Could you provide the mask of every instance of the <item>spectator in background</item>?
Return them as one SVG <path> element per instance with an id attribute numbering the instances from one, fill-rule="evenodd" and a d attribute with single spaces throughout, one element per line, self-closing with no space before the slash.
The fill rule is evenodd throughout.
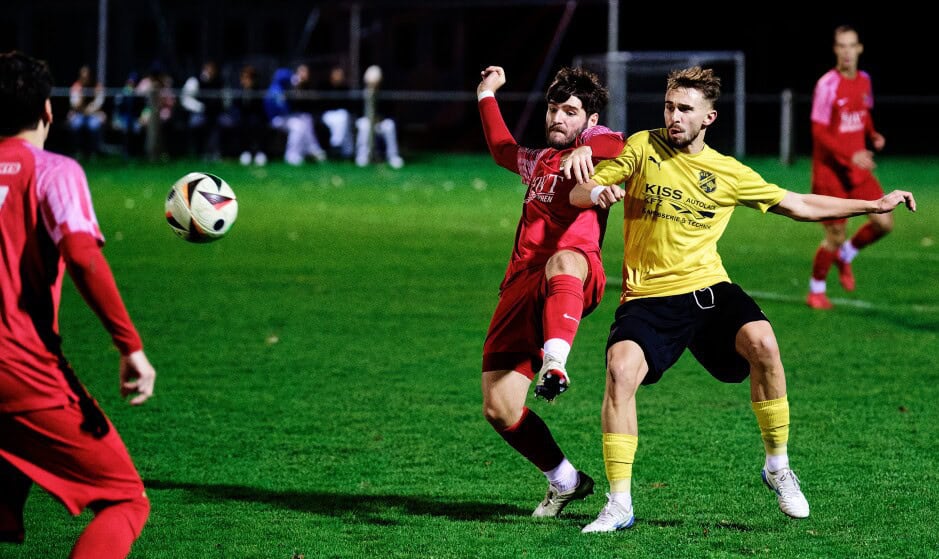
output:
<path id="1" fill-rule="evenodd" d="M 361 167 L 366 166 L 376 155 L 380 148 L 388 164 L 395 169 L 403 168 L 404 162 L 399 154 L 395 121 L 390 118 L 381 116 L 376 112 L 377 90 L 382 80 L 382 72 L 380 66 L 372 65 L 367 68 L 363 77 L 365 87 L 364 108 L 364 115 L 356 121 L 357 134 L 355 164 Z"/>
<path id="2" fill-rule="evenodd" d="M 315 136 L 313 127 L 312 102 L 309 69 L 307 65 L 301 64 L 293 71 L 283 68 L 276 70 L 265 97 L 265 108 L 270 119 L 271 127 L 286 132 L 287 138 L 284 158 L 288 164 L 296 166 L 303 164 L 307 157 L 312 156 L 318 161 L 325 161 L 326 155 Z"/>
<path id="3" fill-rule="evenodd" d="M 199 74 L 188 78 L 183 86 L 180 97 L 180 103 L 187 113 L 186 125 L 189 132 L 190 144 L 190 154 L 200 155 L 207 160 L 216 161 L 221 157 L 220 140 L 220 119 L 224 110 L 224 100 L 222 96 L 223 83 L 216 62 L 209 60 L 204 63 Z"/>
<path id="4" fill-rule="evenodd" d="M 104 86 L 94 79 L 89 66 L 83 65 L 79 70 L 78 76 L 69 89 L 70 109 L 68 116 L 68 126 L 71 131 L 74 151 L 78 154 L 97 155 L 101 150 L 102 128 L 108 118 L 102 109 L 105 98 Z"/>
<path id="5" fill-rule="evenodd" d="M 122 89 L 115 97 L 111 125 L 123 138 L 124 153 L 125 157 L 136 155 L 140 147 L 143 131 L 142 114 L 145 102 L 143 97 L 136 90 L 138 83 L 138 76 L 137 72 L 131 72 L 128 76 Z"/>
<path id="6" fill-rule="evenodd" d="M 145 104 L 139 120 L 145 131 L 145 143 L 144 150 L 147 157 L 151 162 L 166 158 L 167 154 L 165 142 L 165 130 L 174 112 L 176 99 L 172 91 L 173 80 L 163 68 L 161 64 L 157 62 L 152 65 L 148 73 L 137 86 L 137 93 L 145 98 Z"/>
<path id="7" fill-rule="evenodd" d="M 342 158 L 352 158 L 354 151 L 354 138 L 352 128 L 352 99 L 344 98 L 328 99 L 330 108 L 322 112 L 322 121 L 329 130 L 329 148 Z M 337 95 L 348 95 L 349 89 L 344 68 L 340 66 L 334 66 L 330 71 L 325 89 Z"/>
<path id="8" fill-rule="evenodd" d="M 235 129 L 235 140 L 237 144 L 237 149 L 240 154 L 239 160 L 242 165 L 250 165 L 253 161 L 256 165 L 263 166 L 267 161 L 266 149 L 268 124 L 263 101 L 263 93 L 257 85 L 257 71 L 252 65 L 245 65 L 240 71 L 239 77 L 240 91 L 233 97 L 231 114 L 232 124 Z"/>
<path id="9" fill-rule="evenodd" d="M 876 166 L 868 142 L 876 152 L 884 148 L 886 138 L 875 130 L 870 111 L 874 105 L 870 75 L 858 69 L 858 60 L 864 49 L 856 30 L 848 26 L 839 26 L 834 33 L 834 52 L 837 64 L 817 81 L 814 91 L 811 118 L 813 145 L 812 192 L 843 198 L 875 200 L 883 196 L 882 187 L 872 172 Z M 815 309 L 829 309 L 833 306 L 826 293 L 826 279 L 833 263 L 838 270 L 840 283 L 845 291 L 854 291 L 855 283 L 851 263 L 861 249 L 879 240 L 892 230 L 894 222 L 892 213 L 868 214 L 867 220 L 850 239 L 846 240 L 847 218 L 822 222 L 825 235 L 814 256 L 807 305 Z"/>

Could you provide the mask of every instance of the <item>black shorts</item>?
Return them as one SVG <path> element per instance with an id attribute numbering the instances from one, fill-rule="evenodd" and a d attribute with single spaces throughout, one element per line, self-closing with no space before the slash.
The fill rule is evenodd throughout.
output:
<path id="1" fill-rule="evenodd" d="M 750 375 L 749 364 L 735 349 L 736 336 L 741 327 L 750 322 L 768 319 L 754 300 L 736 284 L 723 282 L 690 293 L 672 296 L 643 298 L 628 301 L 617 308 L 607 344 L 607 348 L 620 341 L 633 340 L 643 349 L 650 370 L 641 384 L 648 385 L 658 382 L 666 370 L 676 363 L 686 347 L 713 377 L 722 382 L 739 384 Z"/>

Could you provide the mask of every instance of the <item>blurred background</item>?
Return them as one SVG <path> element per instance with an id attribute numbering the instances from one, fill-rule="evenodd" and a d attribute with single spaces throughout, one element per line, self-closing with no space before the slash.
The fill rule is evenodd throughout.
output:
<path id="1" fill-rule="evenodd" d="M 815 80 L 833 65 L 832 29 L 843 22 L 857 27 L 865 47 L 859 66 L 872 74 L 875 97 L 874 121 L 887 139 L 887 154 L 933 155 L 939 144 L 933 135 L 918 134 L 915 125 L 939 109 L 939 97 L 925 67 L 933 42 L 929 29 L 916 29 L 913 15 L 900 4 L 870 12 L 852 11 L 841 5 L 799 10 L 782 4 L 741 11 L 713 3 L 658 8 L 608 0 L 391 1 L 203 0 L 33 0 L 5 4 L 0 26 L 0 50 L 20 49 L 50 62 L 58 84 L 56 115 L 67 113 L 68 87 L 85 64 L 105 89 L 104 113 L 113 114 L 118 96 L 130 77 L 136 82 L 154 71 L 169 77 L 168 92 L 178 95 L 185 81 L 210 60 L 218 64 L 222 84 L 217 96 L 227 104 L 239 85 L 239 72 L 246 64 L 255 67 L 261 90 L 268 87 L 276 68 L 309 65 L 312 85 L 306 94 L 326 107 L 341 102 L 362 113 L 362 72 L 372 64 L 383 68 L 379 110 L 396 121 L 400 147 L 405 156 L 426 151 L 479 151 L 485 149 L 474 100 L 480 70 L 491 63 L 506 67 L 508 82 L 500 95 L 508 125 L 522 143 L 542 143 L 543 90 L 558 67 L 574 63 L 591 64 L 607 78 L 616 96 L 604 120 L 628 131 L 658 126 L 666 66 L 697 62 L 713 65 L 725 80 L 720 123 L 708 137 L 714 148 L 740 155 L 778 154 L 786 160 L 811 153 L 808 112 Z M 633 54 L 679 52 L 674 61 L 648 63 Z M 327 82 L 332 68 L 342 68 L 346 79 L 338 87 Z M 169 119 L 168 135 L 186 133 L 182 119 Z M 66 135 L 53 135 L 50 148 L 65 151 Z M 621 66 L 611 67 L 607 52 L 618 53 Z M 115 143 L 113 127 L 106 129 L 105 142 Z M 695 57 L 695 53 L 718 54 L 723 58 Z M 171 148 L 169 155 L 182 155 L 181 148 Z M 168 146 L 184 145 L 171 139 Z"/>

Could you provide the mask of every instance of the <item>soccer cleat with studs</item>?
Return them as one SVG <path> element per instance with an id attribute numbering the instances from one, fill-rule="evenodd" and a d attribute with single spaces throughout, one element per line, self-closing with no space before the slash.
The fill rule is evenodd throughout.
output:
<path id="1" fill-rule="evenodd" d="M 549 354 L 546 354 L 543 359 L 543 364 L 537 376 L 534 392 L 536 397 L 544 399 L 548 401 L 552 401 L 559 395 L 567 390 L 570 384 L 570 378 L 565 368 L 565 365 Z"/>
<path id="2" fill-rule="evenodd" d="M 582 472 L 578 472 L 578 482 L 577 486 L 566 492 L 560 492 L 550 483 L 545 497 L 532 514 L 533 517 L 542 518 L 549 518 L 558 517 L 567 505 L 576 500 L 584 499 L 593 493 L 594 485 L 594 480 L 589 476 Z"/>

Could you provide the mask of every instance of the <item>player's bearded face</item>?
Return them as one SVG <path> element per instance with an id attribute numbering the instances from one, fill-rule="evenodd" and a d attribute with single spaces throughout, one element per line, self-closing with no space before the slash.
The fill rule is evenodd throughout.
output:
<path id="1" fill-rule="evenodd" d="M 546 114 L 545 131 L 547 143 L 552 149 L 565 149 L 573 146 L 577 138 L 587 127 L 588 119 L 581 102 L 578 98 L 572 96 L 562 104 L 550 103 Z"/>
<path id="2" fill-rule="evenodd" d="M 689 145 L 702 133 L 704 121 L 708 114 L 705 104 L 699 91 L 686 89 L 676 89 L 668 92 L 666 96 L 664 116 L 669 144 L 676 149 L 681 149 Z"/>

